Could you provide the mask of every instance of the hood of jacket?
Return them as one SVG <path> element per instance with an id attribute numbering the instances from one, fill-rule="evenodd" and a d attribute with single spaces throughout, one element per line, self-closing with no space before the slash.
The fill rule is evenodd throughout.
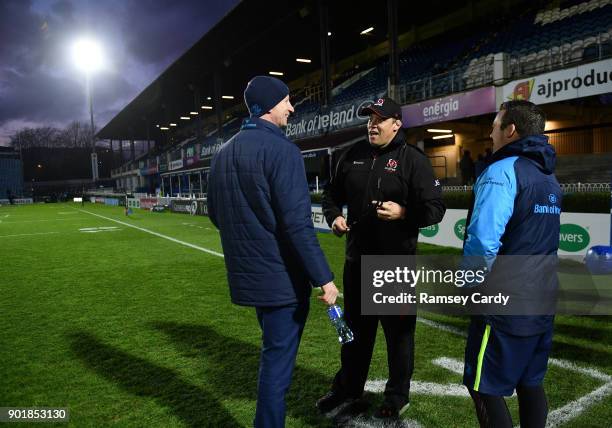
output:
<path id="1" fill-rule="evenodd" d="M 506 145 L 493 154 L 489 162 L 492 163 L 507 157 L 516 156 L 520 156 L 529 159 L 541 169 L 545 174 L 553 174 L 556 164 L 556 153 L 553 146 L 548 141 L 548 137 L 544 135 L 532 135 L 520 139 Z"/>

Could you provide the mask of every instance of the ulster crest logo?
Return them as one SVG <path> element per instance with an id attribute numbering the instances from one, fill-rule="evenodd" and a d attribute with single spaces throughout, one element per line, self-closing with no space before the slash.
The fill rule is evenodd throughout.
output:
<path id="1" fill-rule="evenodd" d="M 389 159 L 385 167 L 385 170 L 389 172 L 396 172 L 398 165 L 398 161 L 394 159 Z"/>

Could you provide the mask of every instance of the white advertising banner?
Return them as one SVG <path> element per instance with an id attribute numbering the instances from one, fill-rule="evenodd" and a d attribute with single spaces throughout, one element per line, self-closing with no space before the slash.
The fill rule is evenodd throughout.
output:
<path id="1" fill-rule="evenodd" d="M 557 71 L 511 82 L 503 86 L 503 100 L 528 100 L 536 104 L 542 104 L 603 94 L 612 92 L 612 58 L 597 62 Z"/>
<path id="2" fill-rule="evenodd" d="M 558 255 L 585 255 L 589 248 L 596 245 L 609 245 L 611 216 L 607 214 L 569 213 L 561 213 L 560 245 Z M 462 248 L 467 216 L 467 210 L 455 209 L 448 209 L 442 222 L 421 230 L 419 236 L 419 242 L 458 248 Z M 315 229 L 320 232 L 331 232 L 323 216 L 321 206 L 313 203 L 312 210 L 312 218 Z"/>
<path id="3" fill-rule="evenodd" d="M 606 214 L 572 213 L 561 213 L 561 222 L 559 255 L 585 255 L 589 248 L 596 245 L 610 245 L 609 239 L 610 235 L 610 215 Z M 467 215 L 467 210 L 448 209 L 441 223 L 421 230 L 418 241 L 439 245 L 462 248 Z"/>
<path id="4" fill-rule="evenodd" d="M 20 205 L 27 204 L 32 204 L 34 199 L 30 198 L 15 198 L 17 199 L 13 199 L 13 203 L 16 204 Z M 10 203 L 9 199 L 0 199 L 0 205 L 10 205 Z"/>
<path id="5" fill-rule="evenodd" d="M 422 229 L 419 234 L 419 242 L 431 243 L 432 244 L 453 247 L 462 248 L 467 215 L 467 210 L 452 209 L 448 209 L 441 223 Z"/>
<path id="6" fill-rule="evenodd" d="M 331 232 L 331 228 L 327 224 L 327 223 L 323 214 L 322 208 L 320 204 L 312 204 L 311 216 L 315 230 L 319 232 Z M 344 217 L 347 217 L 346 206 L 343 210 Z"/>
<path id="7" fill-rule="evenodd" d="M 170 171 L 182 168 L 183 166 L 183 160 L 181 159 L 177 160 L 176 160 L 169 163 L 168 168 Z"/>

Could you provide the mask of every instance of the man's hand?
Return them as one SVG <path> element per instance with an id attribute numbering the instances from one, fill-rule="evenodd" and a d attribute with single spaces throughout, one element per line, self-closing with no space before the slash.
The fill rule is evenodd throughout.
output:
<path id="1" fill-rule="evenodd" d="M 330 282 L 320 287 L 324 294 L 317 296 L 318 299 L 331 306 L 331 305 L 335 304 L 338 294 L 338 290 L 333 282 Z"/>
<path id="2" fill-rule="evenodd" d="M 385 201 L 377 210 L 377 217 L 384 221 L 390 221 L 397 220 L 405 218 L 405 214 L 406 208 L 394 202 L 390 201 Z M 377 201 L 372 201 L 373 205 L 377 203 Z"/>
<path id="3" fill-rule="evenodd" d="M 334 221 L 332 224 L 332 230 L 335 235 L 340 237 L 350 230 L 346 222 L 346 219 L 342 216 L 338 216 Z"/>

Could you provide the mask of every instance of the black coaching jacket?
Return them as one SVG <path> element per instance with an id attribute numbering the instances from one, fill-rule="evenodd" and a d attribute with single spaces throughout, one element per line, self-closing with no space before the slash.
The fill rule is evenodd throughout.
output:
<path id="1" fill-rule="evenodd" d="M 327 223 L 331 226 L 334 220 L 342 214 L 342 207 L 347 204 L 348 212 L 347 222 L 350 228 L 347 239 L 346 256 L 348 261 L 358 261 L 361 255 L 380 255 L 415 254 L 419 229 L 440 222 L 444 216 L 445 208 L 442 199 L 440 182 L 435 178 L 430 161 L 422 151 L 415 146 L 405 143 L 403 133 L 400 129 L 394 139 L 385 147 L 381 149 L 375 148 L 366 140 L 358 142 L 348 148 L 340 157 L 332 179 L 323 193 L 322 206 Z M 377 218 L 373 200 L 396 202 L 406 208 L 405 220 L 384 221 Z"/>

